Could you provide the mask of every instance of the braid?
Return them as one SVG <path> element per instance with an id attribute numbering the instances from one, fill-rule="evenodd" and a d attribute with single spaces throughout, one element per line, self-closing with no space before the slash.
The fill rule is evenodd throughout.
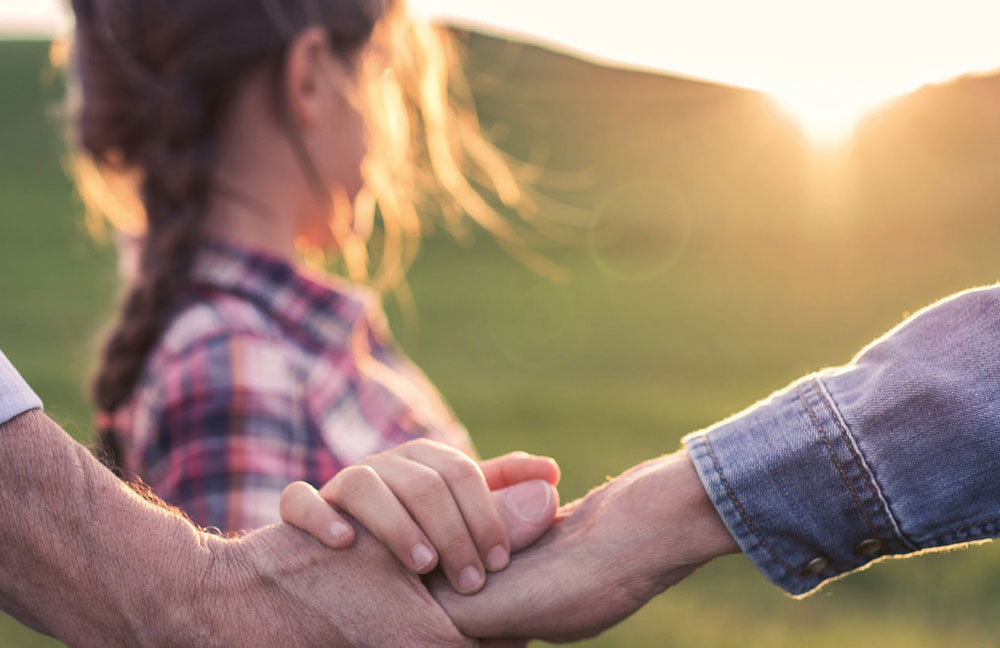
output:
<path id="1" fill-rule="evenodd" d="M 103 412 L 111 412 L 130 398 L 140 378 L 149 355 L 157 344 L 177 309 L 193 268 L 211 181 L 213 154 L 212 138 L 194 93 L 180 91 L 162 102 L 164 117 L 159 134 L 143 151 L 145 171 L 141 187 L 141 194 L 146 213 L 147 229 L 142 251 L 138 276 L 123 300 L 119 318 L 106 344 L 102 365 L 95 380 L 94 391 L 97 404 Z"/>

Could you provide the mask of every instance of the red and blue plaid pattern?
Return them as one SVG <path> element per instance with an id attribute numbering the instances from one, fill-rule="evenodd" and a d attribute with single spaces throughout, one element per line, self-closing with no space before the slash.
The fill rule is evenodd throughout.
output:
<path id="1" fill-rule="evenodd" d="M 281 490 L 290 482 L 301 479 L 319 487 L 341 469 L 369 455 L 418 437 L 432 438 L 470 450 L 468 436 L 426 377 L 395 347 L 377 296 L 333 277 L 310 278 L 286 262 L 263 254 L 212 243 L 199 254 L 190 297 L 149 359 L 142 380 L 131 401 L 104 421 L 114 432 L 126 473 L 141 477 L 161 498 L 185 511 L 196 524 L 228 531 L 256 528 L 279 520 L 278 505 Z"/>

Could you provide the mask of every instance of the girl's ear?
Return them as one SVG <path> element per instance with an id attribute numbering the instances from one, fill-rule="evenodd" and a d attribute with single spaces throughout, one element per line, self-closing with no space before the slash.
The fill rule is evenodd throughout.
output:
<path id="1" fill-rule="evenodd" d="M 291 120 L 301 129 L 306 130 L 315 125 L 325 111 L 321 80 L 328 64 L 326 60 L 330 55 L 326 31 L 320 27 L 311 27 L 301 32 L 290 45 L 285 62 L 284 87 L 285 101 Z"/>

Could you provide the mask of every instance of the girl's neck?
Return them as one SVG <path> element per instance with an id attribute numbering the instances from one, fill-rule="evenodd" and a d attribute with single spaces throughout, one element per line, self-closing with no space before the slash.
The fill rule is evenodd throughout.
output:
<path id="1" fill-rule="evenodd" d="M 206 212 L 204 233 L 207 237 L 222 242 L 253 249 L 294 261 L 297 224 L 292 214 L 244 194 L 228 191 L 216 191 L 210 201 Z"/>

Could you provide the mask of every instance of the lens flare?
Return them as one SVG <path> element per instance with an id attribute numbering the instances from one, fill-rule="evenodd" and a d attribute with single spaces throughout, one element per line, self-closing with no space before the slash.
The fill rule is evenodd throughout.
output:
<path id="1" fill-rule="evenodd" d="M 668 271 L 682 256 L 690 239 L 692 228 L 692 213 L 682 194 L 667 183 L 660 180 L 645 179 L 628 182 L 612 193 L 599 205 L 588 233 L 588 245 L 593 261 L 606 274 L 621 281 L 640 282 L 653 280 Z"/>

